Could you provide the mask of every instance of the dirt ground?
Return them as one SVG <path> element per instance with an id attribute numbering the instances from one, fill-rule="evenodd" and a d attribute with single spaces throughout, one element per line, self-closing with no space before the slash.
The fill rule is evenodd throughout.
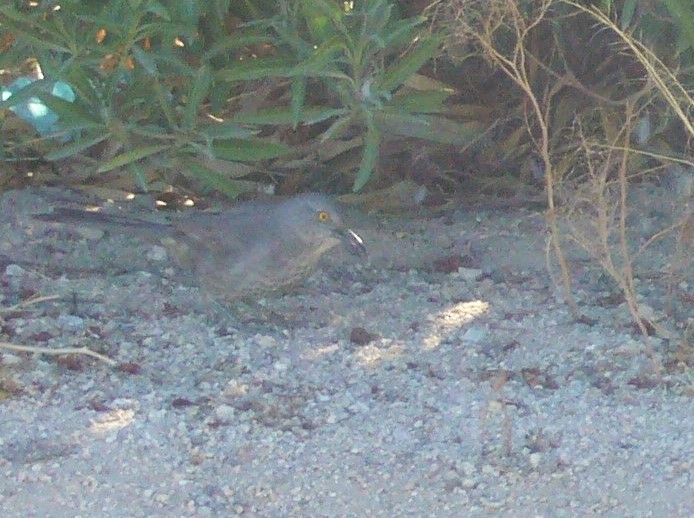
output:
<path id="1" fill-rule="evenodd" d="M 31 215 L 80 200 L 72 193 L 56 189 L 10 191 L 0 198 L 0 297 L 1 342 L 51 348 L 86 347 L 118 362 L 115 367 L 86 356 L 57 356 L 0 350 L 0 507 L 4 517 L 285 516 L 655 516 L 694 516 L 694 375 L 691 345 L 683 336 L 694 320 L 694 270 L 690 251 L 675 257 L 675 234 L 653 242 L 636 262 L 638 299 L 659 328 L 647 344 L 635 328 L 617 287 L 583 251 L 565 242 L 575 294 L 583 318 L 577 321 L 564 303 L 555 261 L 546 253 L 548 236 L 543 214 L 519 208 L 500 210 L 464 208 L 409 218 L 347 211 L 345 218 L 362 236 L 370 254 L 366 261 L 337 248 L 299 290 L 283 297 L 268 297 L 252 307 L 222 309 L 173 266 L 164 247 L 92 229 L 60 227 L 32 219 Z M 633 238 L 639 243 L 677 219 L 680 208 L 652 186 L 635 191 Z M 11 308 L 33 296 L 56 296 L 52 300 Z"/>

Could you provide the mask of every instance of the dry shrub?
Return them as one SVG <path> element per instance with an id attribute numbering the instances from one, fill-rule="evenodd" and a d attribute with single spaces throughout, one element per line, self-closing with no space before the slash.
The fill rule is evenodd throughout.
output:
<path id="1" fill-rule="evenodd" d="M 633 142 L 636 126 L 648 109 L 662 111 L 664 107 L 681 121 L 686 140 L 694 137 L 691 115 L 694 104 L 685 87 L 678 81 L 677 74 L 643 43 L 624 31 L 598 9 L 567 0 L 545 0 L 530 2 L 523 0 L 452 0 L 439 5 L 451 22 L 451 46 L 460 54 L 480 52 L 489 63 L 513 82 L 525 108 L 525 128 L 543 170 L 547 199 L 547 222 L 551 233 L 552 249 L 560 265 L 565 299 L 578 317 L 578 310 L 571 293 L 571 276 L 564 252 L 567 239 L 577 243 L 615 280 L 621 290 L 631 315 L 647 343 L 654 328 L 659 329 L 639 308 L 635 282 L 634 261 L 649 245 L 666 236 L 675 237 L 669 279 L 671 286 L 678 273 L 690 272 L 694 227 L 691 200 L 672 198 L 671 203 L 681 203 L 679 220 L 642 240 L 630 229 L 629 191 L 633 182 L 656 169 L 663 170 L 674 161 L 693 168 L 692 162 L 638 149 Z M 629 71 L 612 90 L 605 89 L 605 83 L 586 84 L 587 73 L 581 77 L 567 64 L 569 59 L 558 40 L 564 35 L 550 29 L 553 22 L 570 20 L 582 20 L 582 29 L 588 28 L 608 43 L 599 49 L 581 48 L 580 52 L 611 52 L 622 63 L 627 62 Z M 575 108 L 569 124 L 557 125 L 558 115 L 566 106 Z M 611 115 L 596 123 L 594 113 L 601 110 Z M 584 104 L 566 102 L 572 96 L 582 96 Z"/>

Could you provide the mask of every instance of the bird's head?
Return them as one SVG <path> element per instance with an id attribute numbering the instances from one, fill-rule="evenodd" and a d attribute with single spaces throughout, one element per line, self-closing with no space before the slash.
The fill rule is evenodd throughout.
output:
<path id="1" fill-rule="evenodd" d="M 303 241 L 319 245 L 331 247 L 342 241 L 351 251 L 362 256 L 366 254 L 366 249 L 361 238 L 344 224 L 335 203 L 327 196 L 320 194 L 303 194 L 284 201 L 280 211 L 281 215 L 287 222 L 291 222 Z"/>

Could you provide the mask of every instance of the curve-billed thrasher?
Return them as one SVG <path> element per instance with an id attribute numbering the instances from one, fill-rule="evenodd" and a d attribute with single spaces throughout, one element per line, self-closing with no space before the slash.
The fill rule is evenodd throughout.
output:
<path id="1" fill-rule="evenodd" d="M 328 197 L 318 194 L 303 194 L 277 202 L 248 202 L 217 212 L 186 212 L 166 223 L 159 223 L 101 213 L 68 208 L 56 208 L 53 213 L 37 215 L 39 220 L 66 223 L 94 224 L 102 227 L 118 229 L 131 235 L 162 241 L 182 268 L 192 270 L 201 286 L 214 297 L 224 302 L 254 298 L 272 292 L 280 292 L 299 282 L 312 271 L 323 254 L 341 242 L 345 242 L 356 252 L 364 255 L 365 249 L 359 236 L 344 225 L 334 204 Z"/>

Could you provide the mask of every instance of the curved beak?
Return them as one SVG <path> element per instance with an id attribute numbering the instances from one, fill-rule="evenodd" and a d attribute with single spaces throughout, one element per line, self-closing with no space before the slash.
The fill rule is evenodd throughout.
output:
<path id="1" fill-rule="evenodd" d="M 362 257 L 367 255 L 367 251 L 365 246 L 364 246 L 362 238 L 349 228 L 342 228 L 341 231 L 342 237 L 352 252 Z"/>

